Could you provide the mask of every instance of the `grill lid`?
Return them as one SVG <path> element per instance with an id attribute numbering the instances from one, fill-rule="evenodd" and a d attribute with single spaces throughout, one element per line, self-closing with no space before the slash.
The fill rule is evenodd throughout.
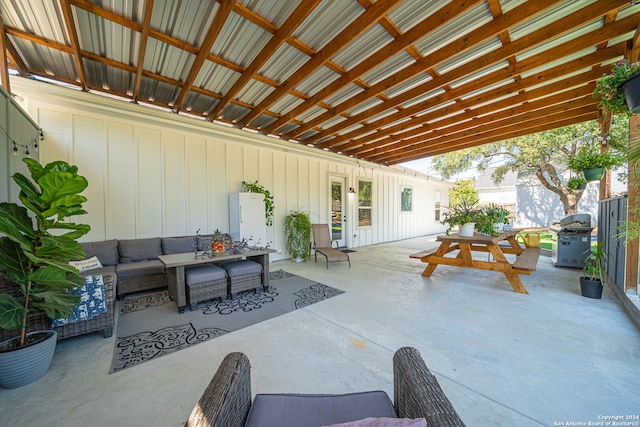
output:
<path id="1" fill-rule="evenodd" d="M 563 231 L 590 231 L 594 228 L 591 227 L 591 214 L 571 214 L 561 218 L 553 221 L 552 226 L 556 226 L 555 229 L 559 229 Z"/>

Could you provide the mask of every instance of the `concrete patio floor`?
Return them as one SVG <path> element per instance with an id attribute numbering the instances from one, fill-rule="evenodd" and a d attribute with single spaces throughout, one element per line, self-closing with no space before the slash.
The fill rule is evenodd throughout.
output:
<path id="1" fill-rule="evenodd" d="M 424 265 L 408 255 L 436 246 L 433 235 L 362 248 L 351 254 L 352 269 L 345 263 L 332 263 L 326 271 L 324 263 L 282 261 L 271 263 L 271 271 L 281 269 L 344 290 L 344 294 L 114 374 L 109 374 L 115 339 L 96 334 L 60 341 L 51 367 L 44 379 L 15 390 L 0 389 L 0 426 L 182 426 L 225 354 L 237 350 L 247 354 L 252 364 L 252 392 L 341 393 L 377 389 L 393 394 L 391 357 L 397 348 L 410 345 L 417 348 L 468 426 L 535 426 L 592 425 L 612 416 L 640 417 L 640 333 L 607 287 L 601 300 L 580 297 L 578 278 L 581 270 L 554 267 L 548 257 L 540 257 L 537 272 L 521 278 L 530 295 L 516 294 L 501 273 L 438 266 L 431 278 L 420 277 Z M 640 425 L 640 419 L 622 419 L 627 425 Z"/>

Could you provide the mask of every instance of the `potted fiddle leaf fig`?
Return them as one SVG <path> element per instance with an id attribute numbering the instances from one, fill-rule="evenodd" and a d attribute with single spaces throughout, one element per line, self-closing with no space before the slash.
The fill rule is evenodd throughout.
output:
<path id="1" fill-rule="evenodd" d="M 305 212 L 299 211 L 292 211 L 285 217 L 285 242 L 287 251 L 295 262 L 301 262 L 305 260 L 310 256 L 311 244 L 311 223 L 309 215 Z"/>
<path id="2" fill-rule="evenodd" d="M 90 230 L 90 226 L 66 221 L 69 217 L 86 213 L 81 206 L 87 201 L 80 193 L 87 187 L 87 180 L 78 174 L 78 168 L 61 161 L 52 162 L 43 167 L 36 160 L 24 158 L 31 175 L 31 180 L 18 172 L 11 177 L 20 188 L 19 199 L 23 206 L 9 202 L 0 203 L 0 328 L 9 331 L 19 329 L 19 336 L 0 342 L 0 387 L 15 388 L 37 380 L 45 374 L 53 357 L 57 337 L 56 332 L 51 330 L 27 332 L 28 322 L 41 312 L 51 319 L 63 319 L 71 316 L 80 299 L 77 293 L 68 291 L 84 285 L 84 279 L 78 274 L 78 270 L 69 264 L 70 260 L 84 259 L 85 255 L 83 247 L 76 241 Z"/>

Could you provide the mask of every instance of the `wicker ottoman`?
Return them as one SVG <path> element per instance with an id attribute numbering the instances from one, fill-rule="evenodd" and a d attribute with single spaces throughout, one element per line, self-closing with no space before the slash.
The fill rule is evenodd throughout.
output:
<path id="1" fill-rule="evenodd" d="M 228 277 L 228 293 L 233 300 L 233 294 L 246 290 L 255 289 L 256 293 L 259 292 L 262 285 L 262 266 L 257 262 L 246 260 L 241 261 L 237 261 L 224 264 L 223 266 L 227 273 Z"/>
<path id="2" fill-rule="evenodd" d="M 225 270 L 215 265 L 205 265 L 186 269 L 185 274 L 186 292 L 187 300 L 191 310 L 195 309 L 197 303 L 220 297 L 224 300 L 227 296 L 227 274 Z"/>

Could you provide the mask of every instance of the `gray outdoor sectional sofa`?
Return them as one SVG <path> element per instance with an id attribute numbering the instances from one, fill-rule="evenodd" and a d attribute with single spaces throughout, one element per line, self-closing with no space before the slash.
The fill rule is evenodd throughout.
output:
<path id="1" fill-rule="evenodd" d="M 157 257 L 161 255 L 190 252 L 194 250 L 196 236 L 183 236 L 181 237 L 160 237 L 136 239 L 125 239 L 119 240 L 113 239 L 97 242 L 89 242 L 81 243 L 88 258 L 96 256 L 102 265 L 102 268 L 91 270 L 91 274 L 111 274 L 115 276 L 116 288 L 118 297 L 135 292 L 166 287 L 168 286 L 166 271 L 163 264 Z M 198 250 L 205 250 L 211 247 L 211 238 L 199 236 L 198 241 Z"/>

